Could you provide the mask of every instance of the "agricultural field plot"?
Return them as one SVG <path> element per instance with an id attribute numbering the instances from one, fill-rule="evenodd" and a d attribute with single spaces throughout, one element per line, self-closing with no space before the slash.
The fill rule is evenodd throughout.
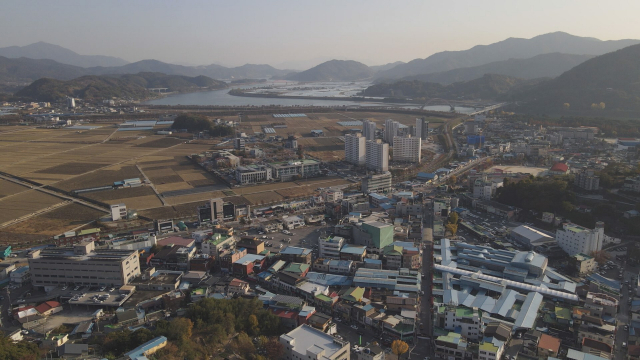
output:
<path id="1" fill-rule="evenodd" d="M 302 146 L 307 154 L 322 161 L 339 161 L 344 159 L 344 142 L 336 137 L 320 137 L 318 138 L 304 138 L 298 139 L 298 144 Z"/>
<path id="2" fill-rule="evenodd" d="M 84 197 L 103 202 L 108 203 L 113 200 L 116 204 L 118 200 L 136 197 L 140 197 L 152 195 L 155 196 L 155 194 L 152 188 L 147 186 L 138 186 L 140 187 L 124 188 L 117 189 L 111 190 L 105 190 L 101 191 L 89 192 L 81 194 Z"/>
<path id="3" fill-rule="evenodd" d="M 19 193 L 24 192 L 29 190 L 29 188 L 12 182 L 1 179 L 0 180 L 0 199 L 5 197 L 14 195 Z"/>
<path id="4" fill-rule="evenodd" d="M 71 175 L 78 175 L 95 170 L 99 168 L 104 166 L 103 164 L 80 162 L 70 162 L 66 163 L 43 169 L 35 171 L 34 173 L 54 174 Z"/>
<path id="5" fill-rule="evenodd" d="M 136 167 L 131 164 L 122 164 L 98 170 L 89 174 L 79 176 L 66 180 L 60 182 L 55 185 L 56 187 L 66 191 L 103 186 L 113 185 L 114 182 L 132 178 L 141 178 L 142 176 Z"/>
<path id="6" fill-rule="evenodd" d="M 154 195 L 141 196 L 137 197 L 132 197 L 124 199 L 116 200 L 112 200 L 104 201 L 110 205 L 122 203 L 125 203 L 128 209 L 146 209 L 159 207 L 163 205 L 160 199 L 154 194 Z"/>
<path id="7" fill-rule="evenodd" d="M 194 194 L 184 195 L 164 198 L 166 203 L 170 205 L 175 205 L 197 201 L 201 201 L 203 202 L 209 199 L 225 197 L 226 195 L 221 191 L 213 191 L 211 192 L 206 192 Z"/>
<path id="8" fill-rule="evenodd" d="M 105 214 L 94 209 L 73 203 L 34 217 L 23 222 L 15 224 L 0 230 L 0 243 L 10 243 L 20 241 L 24 241 L 24 239 L 43 240 L 49 240 L 51 236 L 58 235 L 92 221 Z M 29 234 L 26 238 L 23 234 Z"/>
<path id="9" fill-rule="evenodd" d="M 140 215 L 156 219 L 171 219 L 192 218 L 197 216 L 197 207 L 202 205 L 209 199 L 202 199 L 204 200 L 194 202 L 171 206 L 160 207 L 151 209 L 142 210 L 138 212 Z"/>
<path id="10" fill-rule="evenodd" d="M 16 219 L 23 216 L 62 202 L 65 200 L 34 190 L 30 190 L 10 197 L 0 198 L 0 223 L 2 223 Z"/>
<path id="11" fill-rule="evenodd" d="M 166 148 L 184 142 L 184 140 L 175 138 L 167 137 L 157 137 L 159 138 L 154 138 L 150 141 L 144 142 L 135 146 L 139 147 L 162 148 Z"/>
<path id="12" fill-rule="evenodd" d="M 254 205 L 260 205 L 267 204 L 272 202 L 276 202 L 283 201 L 284 197 L 274 191 L 267 191 L 265 192 L 258 193 L 246 195 L 243 196 Z"/>

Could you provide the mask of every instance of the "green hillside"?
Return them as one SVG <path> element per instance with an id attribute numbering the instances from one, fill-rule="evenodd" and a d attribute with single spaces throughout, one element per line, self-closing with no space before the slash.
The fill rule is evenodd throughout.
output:
<path id="1" fill-rule="evenodd" d="M 640 113 L 640 45 L 634 45 L 623 49 L 593 58 L 575 67 L 552 80 L 546 81 L 535 86 L 517 91 L 507 97 L 508 100 L 518 101 L 518 110 L 530 112 L 551 112 L 570 111 L 591 112 L 598 116 L 613 112 L 622 113 Z"/>
<path id="2" fill-rule="evenodd" d="M 38 80 L 14 94 L 18 97 L 42 101 L 52 101 L 69 96 L 90 100 L 104 98 L 144 99 L 150 95 L 148 88 L 167 88 L 172 92 L 196 91 L 202 89 L 219 89 L 228 87 L 226 83 L 203 76 L 192 77 L 173 75 L 167 75 L 159 73 L 139 73 L 134 75 L 129 74 L 114 76 L 84 76 L 71 80 L 66 81 L 44 78 Z"/>

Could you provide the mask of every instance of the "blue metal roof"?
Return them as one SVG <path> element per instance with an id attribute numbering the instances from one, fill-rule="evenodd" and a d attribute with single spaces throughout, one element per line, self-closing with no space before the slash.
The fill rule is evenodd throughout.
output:
<path id="1" fill-rule="evenodd" d="M 609 279 L 597 273 L 593 273 L 587 277 L 587 279 L 593 282 L 595 282 L 608 287 L 615 290 L 620 291 L 621 287 L 621 283 L 615 280 Z"/>
<path id="2" fill-rule="evenodd" d="M 539 308 L 542 302 L 543 298 L 542 294 L 535 292 L 530 292 L 527 296 L 523 304 L 519 314 L 515 321 L 515 326 L 521 328 L 525 328 L 529 329 L 534 327 Z"/>

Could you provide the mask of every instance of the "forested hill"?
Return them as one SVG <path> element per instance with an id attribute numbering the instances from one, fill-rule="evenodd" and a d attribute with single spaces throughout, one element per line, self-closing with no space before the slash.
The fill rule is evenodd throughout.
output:
<path id="1" fill-rule="evenodd" d="M 595 116 L 615 112 L 622 114 L 640 114 L 640 45 L 634 45 L 623 49 L 593 58 L 575 67 L 552 80 L 546 81 L 530 88 L 515 92 L 508 99 L 521 102 L 518 108 L 525 111 L 545 112 L 576 111 L 593 111 Z"/>
<path id="2" fill-rule="evenodd" d="M 37 80 L 28 86 L 19 91 L 14 95 L 17 97 L 41 101 L 52 101 L 69 96 L 85 99 L 109 99 L 114 97 L 137 100 L 147 98 L 150 94 L 147 88 L 167 88 L 172 92 L 180 92 L 221 89 L 227 87 L 227 83 L 202 76 L 192 77 L 173 75 L 167 75 L 159 73 L 139 73 L 134 75 L 104 76 L 84 76 L 66 81 L 44 78 Z"/>
<path id="3" fill-rule="evenodd" d="M 487 74 L 478 79 L 446 85 L 415 80 L 411 81 L 404 80 L 388 84 L 375 84 L 364 90 L 363 95 L 368 96 L 403 99 L 404 98 L 419 99 L 440 98 L 453 100 L 454 99 L 495 99 L 515 88 L 536 82 L 538 80 L 525 80 L 503 75 Z"/>

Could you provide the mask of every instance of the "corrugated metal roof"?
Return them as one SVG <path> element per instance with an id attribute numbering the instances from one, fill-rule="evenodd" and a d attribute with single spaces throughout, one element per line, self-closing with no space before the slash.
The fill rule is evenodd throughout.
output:
<path id="1" fill-rule="evenodd" d="M 533 328 L 534 326 L 538 311 L 544 297 L 540 293 L 534 292 L 530 292 L 527 296 L 518 316 L 515 321 L 515 326 L 519 328 Z"/>

